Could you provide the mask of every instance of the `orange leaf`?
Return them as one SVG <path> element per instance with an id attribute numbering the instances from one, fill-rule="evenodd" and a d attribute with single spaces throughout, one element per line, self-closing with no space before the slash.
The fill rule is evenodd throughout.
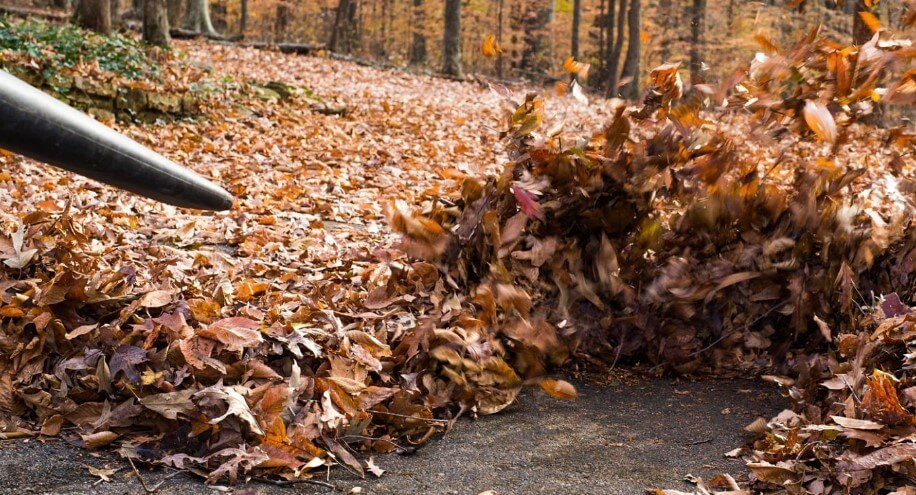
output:
<path id="1" fill-rule="evenodd" d="M 568 73 L 572 74 L 576 74 L 583 78 L 587 76 L 588 71 L 590 67 L 590 64 L 581 62 L 577 62 L 573 57 L 568 57 L 563 64 L 563 70 Z"/>
<path id="2" fill-rule="evenodd" d="M 154 290 L 143 295 L 139 301 L 140 306 L 147 308 L 159 308 L 168 305 L 171 301 L 171 292 L 163 290 Z"/>
<path id="3" fill-rule="evenodd" d="M 869 12 L 865 11 L 861 11 L 857 13 L 861 19 L 873 34 L 874 33 L 881 29 L 880 21 L 875 15 Z"/>
<path id="4" fill-rule="evenodd" d="M 5 306 L 2 308 L 0 308 L 0 317 L 9 318 L 20 318 L 26 315 L 20 308 L 12 306 Z"/>
<path id="5" fill-rule="evenodd" d="M 574 386 L 568 382 L 563 380 L 545 379 L 540 382 L 540 387 L 547 393 L 555 398 L 565 400 L 572 400 L 577 398 L 578 394 Z"/>
<path id="6" fill-rule="evenodd" d="M 485 39 L 481 47 L 481 51 L 482 55 L 488 58 L 493 58 L 502 53 L 503 52 L 496 39 L 495 35 L 488 35 Z"/>
<path id="7" fill-rule="evenodd" d="M 822 104 L 811 101 L 807 101 L 803 111 L 804 118 L 807 124 L 818 137 L 820 140 L 828 142 L 835 142 L 837 135 L 837 130 L 835 121 L 829 110 Z"/>

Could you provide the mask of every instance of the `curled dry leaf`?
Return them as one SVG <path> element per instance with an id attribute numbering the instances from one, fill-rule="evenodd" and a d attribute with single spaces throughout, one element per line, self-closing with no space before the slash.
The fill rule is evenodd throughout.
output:
<path id="1" fill-rule="evenodd" d="M 111 431 L 102 431 L 85 435 L 80 435 L 86 447 L 87 448 L 93 449 L 105 446 L 115 441 L 120 436 L 116 433 Z"/>
<path id="2" fill-rule="evenodd" d="M 816 134 L 819 139 L 825 142 L 832 143 L 836 141 L 838 135 L 837 130 L 836 123 L 832 115 L 824 104 L 812 101 L 807 101 L 804 106 L 803 113 L 805 121 L 810 129 Z"/>
<path id="3" fill-rule="evenodd" d="M 566 400 L 572 400 L 577 398 L 578 394 L 576 388 L 571 384 L 563 380 L 545 379 L 539 382 L 539 384 L 542 389 L 555 398 Z"/>

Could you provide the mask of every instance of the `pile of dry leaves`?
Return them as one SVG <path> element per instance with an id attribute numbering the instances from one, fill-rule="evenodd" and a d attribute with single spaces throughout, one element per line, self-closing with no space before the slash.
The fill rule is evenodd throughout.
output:
<path id="1" fill-rule="evenodd" d="M 531 97 L 509 111 L 509 162 L 501 175 L 486 177 L 467 163 L 431 168 L 458 156 L 493 164 L 493 140 L 470 133 L 469 118 L 482 127 L 493 111 L 469 115 L 463 102 L 475 100 L 497 108 L 499 97 L 470 94 L 466 84 L 387 74 L 387 85 L 364 78 L 347 82 L 351 95 L 335 95 L 345 70 L 328 62 L 219 47 L 186 46 L 194 53 L 269 81 L 291 73 L 324 96 L 372 102 L 343 118 L 312 114 L 306 104 L 277 105 L 256 99 L 212 101 L 215 118 L 126 131 L 226 184 L 240 199 L 232 213 L 198 216 L 142 202 L 3 155 L 0 251 L 0 407 L 9 433 L 64 435 L 91 447 L 115 444 L 123 456 L 197 472 L 213 481 L 250 475 L 298 478 L 335 463 L 359 472 L 378 469 L 359 452 L 409 451 L 462 414 L 498 412 L 514 400 L 523 384 L 536 383 L 558 398 L 576 396 L 567 382 L 543 379 L 546 369 L 576 355 L 616 362 L 641 362 L 681 372 L 771 368 L 802 373 L 797 382 L 785 381 L 799 405 L 794 417 L 775 420 L 751 467 L 757 480 L 791 493 L 832 493 L 833 461 L 817 454 L 822 447 L 848 452 L 844 465 L 881 467 L 856 475 L 863 487 L 896 486 L 908 461 L 870 452 L 906 439 L 907 403 L 888 416 L 897 382 L 872 370 L 892 361 L 887 373 L 908 369 L 902 350 L 912 323 L 903 305 L 888 311 L 873 337 L 861 306 L 872 305 L 871 295 L 896 291 L 905 302 L 915 297 L 916 241 L 910 213 L 916 208 L 912 132 L 901 126 L 879 131 L 860 122 L 877 117 L 875 101 L 912 105 L 916 92 L 910 43 L 884 34 L 861 48 L 838 47 L 813 34 L 785 52 L 769 44 L 753 64 L 720 87 L 698 87 L 684 98 L 676 65 L 655 69 L 642 108 L 614 107 L 605 130 L 582 135 L 601 114 L 569 113 L 579 129 L 544 128 L 544 114 L 554 100 Z M 393 200 L 387 213 L 392 229 L 404 235 L 403 250 L 389 249 L 379 199 Z M 814 383 L 844 372 L 851 386 L 825 394 Z M 67 201 L 57 200 L 53 191 L 69 187 L 79 190 Z M 856 423 L 818 425 L 831 415 Z M 836 339 L 841 353 L 824 352 Z M 450 108 L 430 116 L 432 104 Z"/>
<path id="2" fill-rule="evenodd" d="M 526 379 L 542 375 L 546 364 L 562 361 L 568 351 L 611 362 L 640 361 L 681 372 L 770 369 L 800 377 L 799 381 L 783 379 L 799 408 L 774 420 L 765 441 L 753 452 L 751 469 L 762 490 L 825 494 L 853 485 L 860 493 L 907 484 L 913 454 L 911 414 L 897 400 L 897 377 L 878 370 L 907 370 L 906 344 L 914 316 L 898 301 L 916 298 L 916 191 L 913 130 L 900 126 L 879 131 L 862 123 L 879 117 L 875 103 L 912 105 L 916 96 L 910 42 L 883 35 L 858 48 L 838 46 L 812 32 L 786 52 L 768 44 L 752 65 L 719 87 L 700 87 L 685 98 L 676 65 L 661 66 L 650 74 L 650 92 L 638 110 L 621 106 L 603 131 L 584 138 L 544 127 L 543 101 L 532 95 L 509 117 L 512 161 L 496 178 L 464 177 L 458 196 L 429 203 L 421 214 L 396 209 L 391 225 L 403 235 L 406 252 L 435 261 L 457 287 L 469 287 L 476 318 L 505 344 L 508 362 Z M 878 295 L 897 292 L 883 302 L 885 322 L 870 315 Z M 709 103 L 750 114 L 750 118 L 705 107 Z M 468 353 L 439 358 L 448 368 Z M 816 393 L 820 378 L 833 393 Z M 827 350 L 837 343 L 840 356 Z"/>

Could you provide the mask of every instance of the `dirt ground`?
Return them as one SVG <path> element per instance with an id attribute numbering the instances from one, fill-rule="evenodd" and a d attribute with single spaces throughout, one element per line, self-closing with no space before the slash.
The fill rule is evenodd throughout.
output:
<path id="1" fill-rule="evenodd" d="M 358 486 L 363 494 L 476 494 L 489 490 L 502 494 L 605 494 L 636 495 L 654 487 L 690 489 L 684 479 L 688 474 L 708 478 L 723 471 L 737 475 L 743 471 L 743 462 L 722 455 L 747 441 L 741 429 L 759 416 L 770 417 L 784 405 L 772 385 L 751 380 L 703 380 L 699 381 L 639 380 L 634 383 L 590 384 L 576 383 L 580 396 L 575 402 L 556 401 L 539 390 L 527 390 L 518 404 L 501 414 L 458 423 L 451 432 L 409 456 L 388 455 L 375 458 L 376 464 L 387 472 L 380 478 L 361 480 L 340 469 L 332 470 L 329 482 L 337 489 L 307 484 L 280 487 L 256 482 L 234 488 L 235 493 L 267 495 L 293 493 L 351 493 Z M 59 440 L 0 441 L 0 494 L 145 494 L 130 466 L 106 454 L 84 451 Z M 182 474 L 165 480 L 158 493 L 192 495 L 233 491 L 227 487 L 208 487 L 202 481 Z M 169 475 L 168 471 L 139 469 L 147 485 L 152 487 Z M 106 483 L 90 473 L 88 467 L 120 469 Z"/>

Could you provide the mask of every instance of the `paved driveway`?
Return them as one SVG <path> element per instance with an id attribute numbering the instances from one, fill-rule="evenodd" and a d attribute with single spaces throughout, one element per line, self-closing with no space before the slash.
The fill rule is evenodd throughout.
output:
<path id="1" fill-rule="evenodd" d="M 727 380 L 675 381 L 638 379 L 632 382 L 604 385 L 578 384 L 579 400 L 572 402 L 556 401 L 535 388 L 524 393 L 519 403 L 500 415 L 459 422 L 452 431 L 410 456 L 378 456 L 375 463 L 388 472 L 382 478 L 361 480 L 337 469 L 330 480 L 338 489 L 303 484 L 281 487 L 257 483 L 235 488 L 237 494 L 346 493 L 359 486 L 362 494 L 447 494 L 474 495 L 491 489 L 500 494 L 604 494 L 637 495 L 652 487 L 690 489 L 682 480 L 689 474 L 707 478 L 724 471 L 737 475 L 743 472 L 743 462 L 724 458 L 722 454 L 741 445 L 747 438 L 741 429 L 759 416 L 770 417 L 785 405 L 771 385 L 759 381 Z M 107 454 L 83 451 L 58 440 L 43 442 L 32 438 L 29 442 L 15 441 L 0 442 L 0 493 L 106 494 L 145 494 L 131 469 Z M 189 476 L 179 475 L 165 481 L 158 493 L 189 495 L 221 493 Z M 103 467 L 121 467 L 110 482 L 97 483 L 86 466 Z M 168 473 L 140 469 L 150 487 L 164 478 Z"/>

